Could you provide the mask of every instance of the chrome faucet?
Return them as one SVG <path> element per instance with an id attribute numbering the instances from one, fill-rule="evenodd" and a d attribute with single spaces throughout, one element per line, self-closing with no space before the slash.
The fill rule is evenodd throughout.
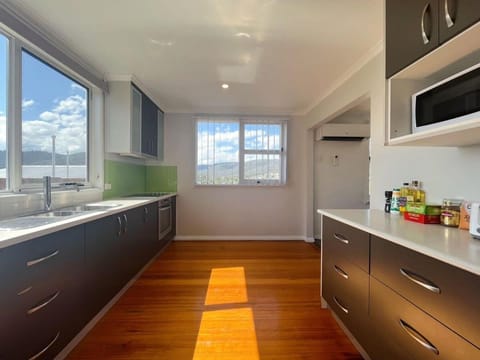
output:
<path id="1" fill-rule="evenodd" d="M 51 176 L 44 176 L 43 179 L 43 192 L 44 206 L 44 210 L 46 211 L 50 211 L 51 209 L 52 202 L 51 193 Z"/>

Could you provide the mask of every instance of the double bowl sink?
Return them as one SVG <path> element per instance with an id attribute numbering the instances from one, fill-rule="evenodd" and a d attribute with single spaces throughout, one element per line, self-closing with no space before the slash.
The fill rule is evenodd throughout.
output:
<path id="1" fill-rule="evenodd" d="M 26 229 L 49 224 L 72 217 L 84 215 L 88 213 L 94 212 L 107 211 L 122 205 L 118 204 L 85 204 L 83 205 L 72 206 L 52 211 L 41 212 L 37 214 L 0 221 L 0 230 L 19 230 Z"/>

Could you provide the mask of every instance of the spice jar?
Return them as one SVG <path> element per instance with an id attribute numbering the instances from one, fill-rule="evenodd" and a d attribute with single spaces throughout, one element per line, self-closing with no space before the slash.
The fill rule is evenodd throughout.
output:
<path id="1" fill-rule="evenodd" d="M 458 227 L 460 223 L 460 207 L 462 203 L 462 200 L 454 199 L 444 199 L 442 204 L 440 220 L 442 225 L 453 227 Z"/>

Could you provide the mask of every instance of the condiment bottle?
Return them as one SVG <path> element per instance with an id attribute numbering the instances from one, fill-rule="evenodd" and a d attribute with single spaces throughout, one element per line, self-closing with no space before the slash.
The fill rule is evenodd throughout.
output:
<path id="1" fill-rule="evenodd" d="M 385 191 L 385 208 L 384 208 L 386 213 L 390 213 L 391 209 L 392 191 Z"/>
<path id="2" fill-rule="evenodd" d="M 441 211 L 440 220 L 441 224 L 452 227 L 458 227 L 460 223 L 460 207 L 462 203 L 462 200 L 454 199 L 444 199 L 443 202 Z"/>
<path id="3" fill-rule="evenodd" d="M 393 214 L 400 214 L 399 206 L 400 190 L 401 189 L 395 188 L 397 189 L 393 189 L 392 195 L 392 199 L 390 212 Z"/>
<path id="4" fill-rule="evenodd" d="M 406 211 L 406 206 L 408 198 L 409 183 L 405 182 L 401 188 L 400 189 L 399 208 L 401 214 L 405 213 Z"/>

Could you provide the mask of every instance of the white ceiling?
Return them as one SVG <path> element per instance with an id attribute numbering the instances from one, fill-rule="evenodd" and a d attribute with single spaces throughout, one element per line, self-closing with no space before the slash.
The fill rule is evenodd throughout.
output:
<path id="1" fill-rule="evenodd" d="M 124 75 L 133 74 L 166 112 L 232 113 L 249 114 L 301 114 L 309 110 L 343 76 L 363 58 L 379 47 L 382 39 L 382 0 L 103 0 L 7 0 L 11 4 L 108 78 Z M 225 82 L 231 86 L 228 90 L 222 89 L 220 85 Z"/>

